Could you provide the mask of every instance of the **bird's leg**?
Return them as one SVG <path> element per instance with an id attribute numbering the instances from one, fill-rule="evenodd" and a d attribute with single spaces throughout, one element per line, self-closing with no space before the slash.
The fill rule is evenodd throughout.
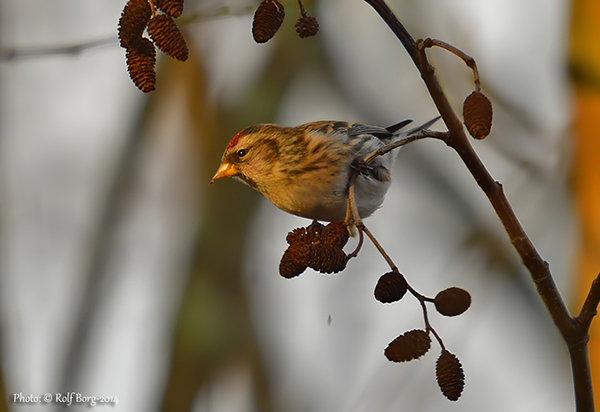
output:
<path id="1" fill-rule="evenodd" d="M 362 159 L 357 159 L 352 160 L 354 161 L 351 164 L 351 168 L 358 173 L 362 175 L 368 176 L 374 172 L 374 168 Z"/>
<path id="2" fill-rule="evenodd" d="M 348 226 L 350 228 L 363 223 L 359 215 L 358 209 L 356 204 L 355 195 L 355 185 L 358 173 L 357 171 L 353 170 L 350 179 L 350 183 L 348 188 L 348 192 L 347 207 L 346 216 L 344 221 Z"/>
<path id="3" fill-rule="evenodd" d="M 359 214 L 355 199 L 355 184 L 358 173 L 358 171 L 354 170 L 351 177 L 351 181 L 348 190 L 347 210 L 345 222 L 351 232 L 355 227 L 359 233 L 359 242 L 355 250 L 347 257 L 350 258 L 355 257 L 361 249 L 363 242 L 363 224 Z"/>

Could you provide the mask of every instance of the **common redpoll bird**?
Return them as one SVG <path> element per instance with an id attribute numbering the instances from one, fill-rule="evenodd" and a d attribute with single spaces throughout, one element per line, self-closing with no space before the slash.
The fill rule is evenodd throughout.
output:
<path id="1" fill-rule="evenodd" d="M 438 118 L 429 122 L 405 132 L 399 132 L 412 120 L 406 120 L 386 128 L 356 123 L 337 121 L 317 121 L 294 127 L 283 127 L 272 124 L 261 124 L 249 127 L 236 134 L 227 145 L 219 167 L 211 182 L 224 177 L 233 177 L 247 184 L 260 192 L 279 208 L 291 214 L 322 221 L 343 221 L 346 215 L 348 193 L 353 169 L 358 173 L 355 185 L 355 196 L 359 217 L 364 218 L 369 216 L 380 207 L 391 184 L 391 169 L 397 155 L 397 149 L 376 158 L 367 164 L 362 161 L 370 153 L 390 143 L 420 131 L 432 125 Z"/>

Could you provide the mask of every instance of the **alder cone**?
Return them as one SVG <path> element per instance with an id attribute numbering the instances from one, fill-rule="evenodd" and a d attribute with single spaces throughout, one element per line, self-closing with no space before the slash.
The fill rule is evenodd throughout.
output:
<path id="1" fill-rule="evenodd" d="M 305 242 L 305 240 L 307 233 L 306 228 L 302 227 L 300 228 L 296 228 L 289 232 L 288 233 L 286 237 L 286 242 L 290 245 L 296 243 Z"/>
<path id="2" fill-rule="evenodd" d="M 347 262 L 347 256 L 341 248 L 331 244 L 317 244 L 311 245 L 311 252 L 309 260 L 307 263 L 309 267 L 319 272 L 327 274 L 330 273 L 337 273 L 342 271 L 345 269 Z"/>
<path id="3" fill-rule="evenodd" d="M 145 29 L 151 17 L 151 8 L 147 0 L 129 0 L 126 4 L 119 19 L 118 30 L 118 35 L 121 47 L 126 48 L 140 40 Z"/>
<path id="4" fill-rule="evenodd" d="M 456 356 L 444 349 L 441 354 L 436 363 L 436 376 L 438 384 L 444 396 L 452 401 L 458 400 L 464 388 L 464 374 L 461 363 Z"/>
<path id="5" fill-rule="evenodd" d="M 405 362 L 420 358 L 422 356 L 430 349 L 431 344 L 431 340 L 428 333 L 423 330 L 417 329 L 403 333 L 405 334 L 399 336 L 388 345 L 384 352 L 385 356 L 391 361 L 396 362 Z"/>
<path id="6" fill-rule="evenodd" d="M 293 230 L 287 234 L 286 239 L 287 243 L 291 245 L 295 243 L 310 244 L 319 241 L 322 228 L 324 227 L 321 224 L 317 223 L 306 227 L 297 228 Z"/>
<path id="7" fill-rule="evenodd" d="M 311 250 L 311 246 L 302 244 L 295 243 L 290 245 L 283 255 L 280 262 L 279 269 L 280 275 L 285 278 L 291 278 L 296 277 L 305 271 L 308 266 L 308 261 L 310 258 Z"/>
<path id="8" fill-rule="evenodd" d="M 342 248 L 346 245 L 349 238 L 349 232 L 346 224 L 342 222 L 331 222 L 321 230 L 321 238 L 322 242 L 334 245 L 340 248 Z"/>
<path id="9" fill-rule="evenodd" d="M 375 298 L 382 303 L 391 303 L 401 300 L 407 291 L 408 285 L 403 275 L 396 271 L 392 271 L 385 274 L 380 277 L 374 291 Z"/>
<path id="10" fill-rule="evenodd" d="M 441 314 L 447 316 L 457 316 L 465 312 L 470 307 L 471 299 L 469 292 L 461 288 L 456 287 L 452 287 L 439 292 L 434 299 L 434 303 L 437 311 Z"/>
<path id="11" fill-rule="evenodd" d="M 154 0 L 154 5 L 162 11 L 168 15 L 175 18 L 179 17 L 182 14 L 184 5 L 184 0 Z"/>
<path id="12" fill-rule="evenodd" d="M 136 43 L 131 45 L 127 50 L 126 55 L 126 59 L 129 75 L 134 84 L 143 92 L 147 93 L 155 89 L 156 75 L 154 68 L 156 61 L 156 51 L 154 45 L 149 39 L 141 38 Z"/>
<path id="13" fill-rule="evenodd" d="M 492 105 L 489 99 L 481 92 L 474 91 L 466 98 L 463 104 L 463 113 L 464 123 L 471 136 L 479 140 L 483 139 L 490 134 L 492 125 L 493 111 Z"/>
<path id="14" fill-rule="evenodd" d="M 332 223 L 324 226 L 316 222 L 306 227 L 297 228 L 287 233 L 286 240 L 289 245 L 280 262 L 280 275 L 287 278 L 298 276 L 308 267 L 322 273 L 336 273 L 345 269 L 348 258 L 342 248 L 347 242 L 349 235 L 346 225 L 340 222 Z"/>
<path id="15" fill-rule="evenodd" d="M 173 19 L 169 16 L 165 14 L 160 14 L 151 19 L 148 25 L 148 32 L 158 48 L 166 54 L 181 61 L 186 61 L 189 53 L 187 45 L 185 40 L 179 29 Z"/>
<path id="16" fill-rule="evenodd" d="M 315 17 L 305 15 L 300 17 L 295 26 L 296 31 L 300 38 L 304 38 L 314 36 L 318 33 L 319 25 Z"/>
<path id="17" fill-rule="evenodd" d="M 255 42 L 260 43 L 264 43 L 270 40 L 280 28 L 285 16 L 285 11 L 283 5 L 277 0 L 262 0 L 254 15 L 252 31 Z"/>

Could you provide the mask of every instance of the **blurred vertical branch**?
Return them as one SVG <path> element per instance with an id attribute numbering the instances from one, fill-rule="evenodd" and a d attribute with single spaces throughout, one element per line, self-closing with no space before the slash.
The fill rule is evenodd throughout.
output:
<path id="1" fill-rule="evenodd" d="M 196 255 L 189 269 L 189 280 L 174 333 L 174 344 L 170 373 L 162 410 L 171 412 L 190 411 L 201 387 L 209 387 L 221 371 L 228 367 L 245 367 L 251 370 L 257 411 L 272 411 L 267 383 L 251 326 L 250 309 L 241 276 L 244 246 L 259 197 L 253 190 L 241 188 L 235 182 L 224 182 L 206 191 L 203 216 L 196 242 Z M 308 61 L 306 54 L 308 50 L 301 44 L 294 48 L 281 39 L 267 69 L 256 83 L 240 97 L 240 110 L 228 111 L 221 108 L 212 116 L 206 117 L 204 103 L 197 98 L 203 93 L 196 93 L 197 99 L 190 108 L 198 122 L 198 131 L 206 137 L 202 142 L 203 157 L 208 159 L 203 170 L 205 181 L 198 183 L 207 185 L 217 167 L 226 143 L 236 132 L 250 124 L 267 121 L 272 118 L 287 85 L 299 69 Z M 203 70 L 198 61 L 193 61 L 197 74 L 190 80 L 196 85 L 192 89 L 202 90 Z"/>
<path id="2" fill-rule="evenodd" d="M 0 350 L 0 412 L 8 411 L 7 397 L 10 395 L 6 391 L 6 387 L 4 378 L 4 374 L 5 370 L 3 366 L 4 365 L 3 358 L 4 352 Z M 6 213 L 0 213 L 0 239 L 3 239 L 3 231 L 6 217 Z M 4 177 L 1 173 L 3 169 L 0 169 L 0 198 L 4 199 L 4 195 L 3 191 L 5 182 Z M 3 324 L 4 322 L 0 321 L 0 337 L 4 337 Z M 3 257 L 3 252 L 4 251 L 0 250 L 0 259 L 4 258 Z M 1 344 L 4 340 L 0 338 L 0 349 L 2 348 Z M 4 273 L 0 273 L 0 281 L 3 277 Z M 0 261 L 0 268 L 4 267 L 1 261 Z M 1 31 L 0 32 L 0 40 L 2 40 Z M 2 153 L 0 153 L 0 158 L 2 158 Z M 2 86 L 0 83 L 0 87 Z"/>
<path id="3" fill-rule="evenodd" d="M 109 183 L 101 213 L 95 227 L 95 231 L 89 245 L 88 269 L 85 276 L 84 289 L 80 299 L 77 316 L 71 338 L 66 350 L 66 361 L 59 386 L 60 392 L 65 393 L 77 390 L 84 374 L 84 359 L 86 350 L 89 346 L 93 328 L 96 324 L 97 316 L 110 280 L 108 276 L 107 267 L 115 233 L 119 225 L 124 203 L 137 162 L 137 157 L 144 140 L 144 129 L 155 102 L 161 94 L 157 93 L 145 98 L 131 130 L 124 143 L 119 157 L 116 161 L 111 179 Z"/>
<path id="4" fill-rule="evenodd" d="M 0 412 L 4 412 L 8 411 L 8 399 L 10 399 L 10 395 L 6 390 L 6 386 L 4 380 L 4 369 L 2 366 L 3 362 L 0 362 Z M 1 335 L 1 330 L 0 332 L 0 337 Z"/>
<path id="5" fill-rule="evenodd" d="M 0 377 L 1 381 L 0 382 L 0 412 L 7 412 L 8 410 L 8 397 L 11 395 L 6 392 L 6 386 L 4 385 L 4 381 L 2 377 Z"/>
<path id="6" fill-rule="evenodd" d="M 579 249 L 577 301 L 582 303 L 586 298 L 588 287 L 600 265 L 600 192 L 598 188 L 600 184 L 600 141 L 598 135 L 600 128 L 600 50 L 597 46 L 600 41 L 600 3 L 594 0 L 575 0 L 573 4 L 573 12 L 571 26 L 571 40 L 570 44 L 571 72 L 575 85 L 576 98 L 575 103 L 574 135 L 576 143 L 573 177 L 574 191 L 581 221 L 582 238 Z M 595 402 L 600 405 L 600 344 L 590 345 L 590 358 L 595 386 Z M 592 342 L 600 342 L 600 326 L 597 322 L 590 330 L 590 338 Z"/>
<path id="7" fill-rule="evenodd" d="M 237 194 L 228 187 L 222 186 L 206 191 L 200 228 L 193 246 L 194 255 L 189 265 L 188 280 L 175 327 L 170 370 L 162 407 L 166 411 L 191 411 L 201 386 L 210 384 L 222 369 L 228 366 L 244 367 L 255 354 L 255 347 L 250 331 L 247 304 L 239 276 L 240 256 L 247 225 L 257 199 L 247 192 Z M 190 93 L 187 100 L 188 115 L 192 119 L 203 159 L 219 158 L 222 143 L 234 120 L 221 111 L 211 107 L 207 101 L 206 73 L 196 53 L 191 53 L 189 61 L 184 65 L 176 65 L 166 62 L 160 73 L 165 79 L 178 77 L 184 80 Z M 212 165 L 210 161 L 203 161 L 199 184 L 208 186 Z"/>

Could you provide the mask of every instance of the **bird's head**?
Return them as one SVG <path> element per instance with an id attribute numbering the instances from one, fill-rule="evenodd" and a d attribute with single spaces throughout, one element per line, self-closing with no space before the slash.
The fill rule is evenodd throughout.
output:
<path id="1" fill-rule="evenodd" d="M 281 135 L 286 133 L 287 128 L 271 124 L 259 124 L 245 129 L 236 134 L 227 145 L 221 160 L 221 164 L 210 182 L 212 184 L 215 180 L 227 177 L 233 177 L 238 179 L 260 191 L 262 187 L 270 177 L 271 173 L 279 158 Z"/>

